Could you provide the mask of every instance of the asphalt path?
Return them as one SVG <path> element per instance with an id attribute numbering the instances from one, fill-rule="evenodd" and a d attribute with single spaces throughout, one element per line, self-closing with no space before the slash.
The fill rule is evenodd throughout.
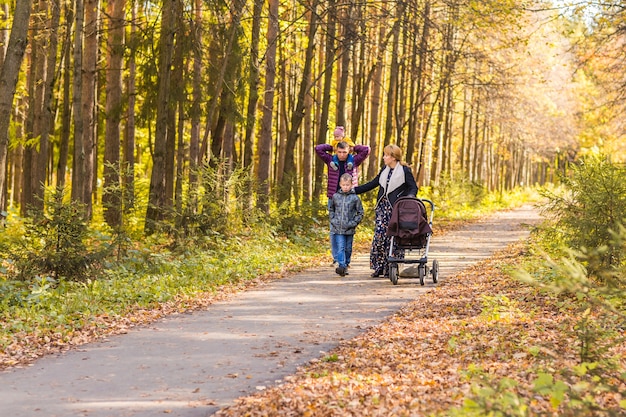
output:
<path id="1" fill-rule="evenodd" d="M 435 286 L 430 276 L 426 277 L 425 286 L 421 286 L 418 279 L 401 277 L 395 286 L 387 279 L 370 279 L 369 256 L 364 254 L 355 257 L 349 276 L 339 277 L 331 267 L 313 269 L 267 283 L 210 306 L 204 311 L 173 315 L 147 326 L 63 353 L 43 357 L 30 366 L 6 370 L 0 373 L 0 417 L 97 417 L 122 416 L 143 417 L 161 415 L 188 417 L 210 416 L 221 408 L 232 404 L 236 398 L 276 384 L 308 362 L 322 357 L 342 340 L 349 339 L 387 318 L 407 303 Z M 439 280 L 458 272 L 516 241 L 527 237 L 532 226 L 540 220 L 537 211 L 530 205 L 515 210 L 502 212 L 457 231 L 440 236 L 432 235 L 428 256 L 429 266 L 435 258 L 439 264 Z"/>

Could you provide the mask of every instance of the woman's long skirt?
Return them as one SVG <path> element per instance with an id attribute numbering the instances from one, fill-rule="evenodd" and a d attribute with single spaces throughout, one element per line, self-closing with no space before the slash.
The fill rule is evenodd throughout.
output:
<path id="1" fill-rule="evenodd" d="M 387 236 L 388 227 L 392 212 L 392 206 L 387 198 L 383 198 L 376 207 L 375 216 L 375 230 L 370 255 L 370 268 L 378 275 L 388 275 L 388 264 L 389 250 L 391 241 L 391 237 Z M 404 250 L 398 248 L 394 245 L 393 256 L 397 258 L 404 258 Z"/>

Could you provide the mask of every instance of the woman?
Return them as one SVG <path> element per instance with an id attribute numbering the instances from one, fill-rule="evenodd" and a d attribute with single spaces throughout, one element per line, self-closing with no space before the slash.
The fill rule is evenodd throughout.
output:
<path id="1" fill-rule="evenodd" d="M 405 196 L 416 196 L 418 189 L 416 182 L 411 170 L 402 160 L 402 149 L 396 145 L 387 145 L 384 149 L 383 159 L 385 166 L 374 179 L 365 184 L 354 188 L 357 195 L 372 190 L 378 186 L 378 194 L 375 212 L 375 231 L 370 254 L 370 268 L 374 270 L 371 277 L 388 276 L 388 259 L 390 242 L 391 238 L 386 235 L 392 211 L 393 205 L 398 198 Z M 402 251 L 394 248 L 394 257 L 402 257 Z"/>

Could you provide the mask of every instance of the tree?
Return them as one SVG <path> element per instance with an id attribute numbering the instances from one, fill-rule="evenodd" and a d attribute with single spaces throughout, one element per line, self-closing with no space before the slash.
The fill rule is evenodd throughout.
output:
<path id="1" fill-rule="evenodd" d="M 124 47 L 125 15 L 126 0 L 109 0 L 107 4 L 108 35 L 107 40 L 106 102 L 105 112 L 106 116 L 106 125 L 104 151 L 104 192 L 102 198 L 105 219 L 110 227 L 120 227 L 122 219 L 122 191 L 120 179 L 121 168 L 120 161 L 121 116 L 123 111 L 122 92 L 122 82 Z"/>
<path id="2" fill-rule="evenodd" d="M 11 110 L 21 64 L 27 44 L 27 39 L 28 27 L 31 10 L 32 0 L 24 0 L 16 3 L 13 18 L 13 22 L 5 57 L 0 73 L 0 211 L 6 210 L 6 186 L 7 158 L 9 138 L 9 126 L 11 118 Z"/>
<path id="3" fill-rule="evenodd" d="M 257 173 L 257 180 L 259 185 L 259 189 L 257 195 L 257 208 L 263 212 L 269 213 L 270 183 L 271 147 L 272 141 L 272 122 L 274 106 L 277 43 L 279 32 L 278 9 L 278 0 L 268 0 L 269 11 L 268 11 L 269 19 L 266 36 L 268 48 L 266 55 L 265 78 L 265 88 L 260 136 L 257 149 L 259 159 Z"/>
<path id="4" fill-rule="evenodd" d="M 315 39 L 318 23 L 317 8 L 318 4 L 318 0 L 313 0 L 309 13 L 309 23 L 307 33 L 308 42 L 305 55 L 304 68 L 303 68 L 295 107 L 292 112 L 288 131 L 286 144 L 284 149 L 285 159 L 282 180 L 278 186 L 278 202 L 280 203 L 288 201 L 295 184 L 296 165 L 295 156 L 295 147 L 297 140 L 300 135 L 299 130 L 304 117 L 305 111 L 306 96 L 310 89 L 310 83 L 311 69 L 315 51 Z"/>
<path id="5" fill-rule="evenodd" d="M 96 105 L 98 80 L 97 76 L 98 64 L 99 31 L 100 27 L 99 22 L 100 0 L 85 0 L 85 13 L 84 44 L 82 66 L 82 78 L 81 101 L 83 122 L 82 141 L 84 159 L 82 200 L 84 204 L 86 217 L 91 219 L 93 207 L 93 196 L 95 188 L 97 167 L 97 111 Z"/>
<path id="6" fill-rule="evenodd" d="M 128 63 L 127 93 L 128 97 L 126 123 L 124 132 L 123 163 L 122 167 L 123 183 L 123 208 L 125 212 L 134 207 L 135 203 L 134 176 L 135 170 L 134 166 L 135 158 L 135 136 L 136 126 L 135 121 L 136 99 L 136 74 L 137 70 L 135 57 L 136 49 L 137 29 L 136 25 L 137 15 L 137 5 L 136 0 L 130 0 L 131 15 L 130 32 L 129 38 L 132 46 L 129 56 Z"/>
<path id="7" fill-rule="evenodd" d="M 81 103 L 83 85 L 81 76 L 83 69 L 83 43 L 84 5 L 82 0 L 76 0 L 75 7 L 75 41 L 73 57 L 74 57 L 73 68 L 74 69 L 72 106 L 74 119 L 74 129 L 73 142 L 74 146 L 73 157 L 72 182 L 71 199 L 78 203 L 84 203 L 85 175 L 85 150 L 83 136 L 84 124 L 82 102 Z"/>
<path id="8" fill-rule="evenodd" d="M 150 182 L 148 205 L 146 214 L 145 233 L 150 234 L 157 230 L 158 222 L 166 219 L 171 203 L 171 196 L 167 195 L 166 174 L 168 116 L 171 104 L 171 97 L 170 86 L 172 67 L 172 59 L 174 46 L 176 23 L 175 13 L 177 0 L 163 0 L 159 53 L 159 77 L 157 99 L 157 112 L 153 164 Z"/>

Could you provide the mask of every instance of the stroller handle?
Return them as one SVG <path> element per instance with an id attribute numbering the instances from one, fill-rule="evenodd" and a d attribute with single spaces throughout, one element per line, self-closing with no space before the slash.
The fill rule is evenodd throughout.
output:
<path id="1" fill-rule="evenodd" d="M 432 228 L 432 220 L 434 213 L 435 209 L 435 205 L 431 200 L 427 199 L 420 199 L 421 201 L 429 204 L 431 209 L 430 212 L 430 216 L 428 216 L 429 223 L 431 226 Z"/>

